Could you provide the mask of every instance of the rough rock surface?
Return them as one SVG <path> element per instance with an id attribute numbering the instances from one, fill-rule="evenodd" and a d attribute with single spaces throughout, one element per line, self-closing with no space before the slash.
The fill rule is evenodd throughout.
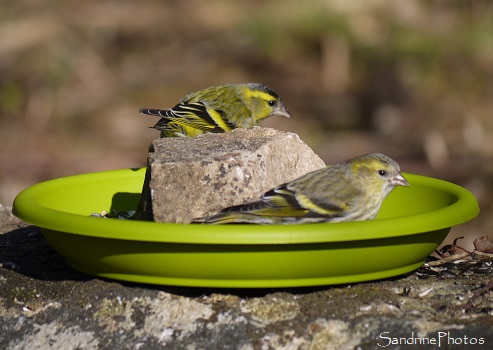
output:
<path id="1" fill-rule="evenodd" d="M 321 349 L 416 349 L 491 349 L 493 345 L 493 301 L 491 264 L 480 264 L 471 270 L 454 269 L 455 275 L 443 266 L 443 273 L 425 275 L 424 270 L 386 280 L 346 285 L 309 288 L 243 290 L 231 289 L 182 288 L 178 287 L 144 285 L 106 280 L 82 274 L 70 269 L 45 240 L 38 229 L 14 218 L 10 212 L 0 205 L 0 349 L 58 349 L 62 350 L 81 349 L 262 349 L 316 350 Z M 436 344 L 422 345 L 430 341 Z"/>
<path id="2" fill-rule="evenodd" d="M 231 132 L 220 134 L 206 134 L 193 138 L 162 138 L 154 140 L 151 144 L 142 198 L 137 211 L 137 219 L 164 222 L 189 223 L 192 219 L 214 214 L 226 207 L 243 203 L 257 199 L 267 190 L 325 166 L 324 162 L 294 133 L 283 132 L 268 128 L 255 127 L 247 129 L 237 129 Z"/>

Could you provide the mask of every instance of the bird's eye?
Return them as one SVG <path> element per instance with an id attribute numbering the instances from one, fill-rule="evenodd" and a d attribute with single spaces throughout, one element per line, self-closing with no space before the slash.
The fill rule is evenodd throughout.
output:
<path id="1" fill-rule="evenodd" d="M 269 106 L 274 106 L 276 103 L 276 101 L 274 100 L 269 100 L 268 103 Z"/>
<path id="2" fill-rule="evenodd" d="M 379 170 L 378 172 L 380 176 L 386 176 L 387 175 L 387 171 L 383 170 Z"/>

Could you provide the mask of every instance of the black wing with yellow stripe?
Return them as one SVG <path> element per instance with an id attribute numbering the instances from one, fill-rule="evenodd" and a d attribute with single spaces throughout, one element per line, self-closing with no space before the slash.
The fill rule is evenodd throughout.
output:
<path id="1" fill-rule="evenodd" d="M 172 108 L 164 110 L 160 109 L 142 108 L 138 111 L 143 114 L 157 116 L 162 118 L 152 127 L 158 130 L 173 130 L 176 126 L 196 129 L 205 132 L 219 133 L 235 129 L 236 125 L 225 118 L 225 113 L 220 110 L 212 110 L 199 101 L 195 103 L 179 104 Z"/>

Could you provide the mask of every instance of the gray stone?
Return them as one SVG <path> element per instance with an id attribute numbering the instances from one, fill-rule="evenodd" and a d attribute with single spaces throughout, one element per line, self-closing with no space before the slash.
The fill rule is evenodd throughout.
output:
<path id="1" fill-rule="evenodd" d="M 325 166 L 324 162 L 294 133 L 278 131 L 268 128 L 255 127 L 247 129 L 237 129 L 231 132 L 220 134 L 206 134 L 193 138 L 162 138 L 154 140 L 150 147 L 147 169 L 141 200 L 136 215 L 137 220 L 153 220 L 159 222 L 189 223 L 192 219 L 214 214 L 226 207 L 243 203 L 257 199 L 267 190 Z"/>

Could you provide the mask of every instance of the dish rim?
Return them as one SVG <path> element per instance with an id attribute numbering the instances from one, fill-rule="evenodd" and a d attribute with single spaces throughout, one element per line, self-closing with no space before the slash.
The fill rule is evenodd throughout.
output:
<path id="1" fill-rule="evenodd" d="M 14 201 L 12 212 L 19 218 L 42 228 L 72 234 L 109 239 L 167 243 L 240 245 L 281 244 L 295 244 L 355 241 L 405 236 L 449 228 L 468 221 L 477 216 L 479 212 L 479 207 L 476 199 L 471 192 L 461 186 L 442 180 L 415 174 L 402 173 L 412 185 L 417 185 L 448 193 L 456 199 L 449 205 L 429 212 L 389 218 L 380 218 L 373 221 L 284 225 L 249 225 L 239 224 L 217 225 L 164 223 L 128 220 L 104 219 L 65 212 L 61 209 L 53 209 L 40 204 L 38 199 L 52 191 L 76 184 L 80 181 L 95 181 L 111 177 L 116 181 L 132 176 L 144 176 L 145 168 L 127 168 L 123 169 L 95 172 L 69 176 L 42 182 L 29 187 L 18 194 Z"/>

